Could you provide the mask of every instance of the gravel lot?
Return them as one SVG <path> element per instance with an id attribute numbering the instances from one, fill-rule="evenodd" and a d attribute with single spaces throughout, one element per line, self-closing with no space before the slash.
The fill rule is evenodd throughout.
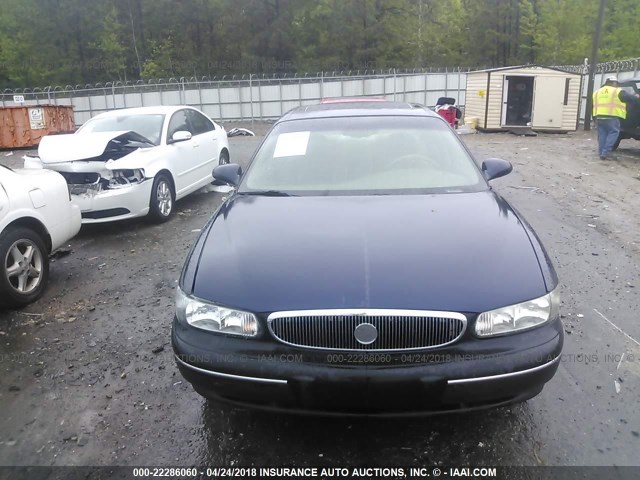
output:
<path id="1" fill-rule="evenodd" d="M 405 420 L 301 417 L 234 409 L 203 401 L 180 376 L 173 362 L 169 339 L 175 285 L 185 256 L 199 229 L 223 199 L 223 194 L 201 191 L 177 203 L 177 214 L 169 223 L 156 227 L 139 220 L 86 227 L 71 242 L 72 254 L 57 258 L 51 269 L 50 286 L 42 299 L 21 311 L 0 312 L 0 465 L 428 465 L 637 465 L 640 448 L 640 324 L 639 320 L 640 206 L 640 142 L 622 141 L 619 161 L 599 161 L 594 131 L 521 138 L 507 133 L 467 135 L 462 138 L 478 158 L 501 157 L 514 163 L 514 173 L 494 182 L 494 187 L 520 211 L 535 228 L 556 264 L 563 289 L 563 311 L 566 333 L 565 354 L 557 375 L 539 396 L 522 405 L 478 413 Z M 262 137 L 230 138 L 232 160 L 245 165 Z M 0 152 L 0 163 L 18 166 L 23 152 Z M 261 135 L 267 128 L 259 124 L 255 129 Z"/>

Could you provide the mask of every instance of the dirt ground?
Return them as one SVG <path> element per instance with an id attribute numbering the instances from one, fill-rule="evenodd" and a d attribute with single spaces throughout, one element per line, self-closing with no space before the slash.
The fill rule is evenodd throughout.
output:
<path id="1" fill-rule="evenodd" d="M 202 400 L 182 378 L 174 365 L 169 340 L 175 285 L 186 254 L 201 227 L 223 199 L 223 194 L 203 190 L 179 202 L 177 214 L 169 223 L 155 227 L 140 220 L 85 227 L 71 243 L 72 254 L 54 259 L 49 288 L 42 299 L 23 310 L 0 313 L 0 465 L 233 465 L 637 465 L 640 448 L 640 323 L 639 319 L 640 257 L 640 141 L 622 141 L 617 162 L 598 159 L 595 132 L 578 132 L 571 134 L 545 134 L 526 138 L 505 133 L 466 135 L 462 138 L 477 158 L 499 157 L 512 161 L 515 172 L 494 182 L 494 188 L 523 213 L 538 233 L 554 261 L 561 279 L 566 346 L 558 373 L 539 396 L 521 405 L 478 413 L 414 419 L 328 419 L 271 414 L 231 408 Z M 245 165 L 262 137 L 230 138 L 232 160 Z M 17 167 L 24 152 L 0 152 L 0 163 Z M 268 127 L 254 124 L 254 130 L 262 134 Z"/>

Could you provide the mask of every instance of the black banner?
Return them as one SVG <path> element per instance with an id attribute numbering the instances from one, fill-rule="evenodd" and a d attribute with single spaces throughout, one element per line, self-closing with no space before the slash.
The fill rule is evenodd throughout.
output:
<path id="1" fill-rule="evenodd" d="M 415 466 L 353 467 L 297 467 L 293 466 L 229 467 L 224 466 L 174 467 L 141 466 L 123 467 L 96 466 L 92 467 L 48 467 L 44 466 L 20 467 L 0 467 L 0 480 L 51 480 L 62 479 L 66 480 L 135 479 L 194 479 L 198 480 L 215 479 L 268 479 L 273 478 L 322 479 L 450 479 L 549 480 L 634 480 L 640 478 L 640 467 L 538 467 L 448 466 Z"/>

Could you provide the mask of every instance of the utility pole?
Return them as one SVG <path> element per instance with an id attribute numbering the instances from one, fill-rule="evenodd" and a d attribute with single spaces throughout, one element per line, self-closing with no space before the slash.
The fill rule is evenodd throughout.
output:
<path id="1" fill-rule="evenodd" d="M 606 0 L 600 0 L 599 12 L 593 39 L 592 52 L 588 75 L 589 75 L 588 81 L 584 129 L 588 131 L 591 129 L 591 121 L 593 101 L 594 82 L 595 78 L 596 68 L 598 60 L 598 53 L 602 26 L 604 15 Z"/>

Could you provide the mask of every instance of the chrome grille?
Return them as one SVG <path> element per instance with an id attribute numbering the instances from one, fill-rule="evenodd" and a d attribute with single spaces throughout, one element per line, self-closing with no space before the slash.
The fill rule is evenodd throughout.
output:
<path id="1" fill-rule="evenodd" d="M 269 331 L 279 340 L 290 345 L 314 348 L 338 350 L 402 350 L 432 348 L 452 343 L 461 337 L 466 327 L 466 317 L 460 313 L 406 310 L 312 310 L 308 311 L 277 312 L 268 316 Z M 374 342 L 366 345 L 358 342 L 354 335 L 356 327 L 364 323 L 369 323 L 377 328 L 377 337 Z"/>

